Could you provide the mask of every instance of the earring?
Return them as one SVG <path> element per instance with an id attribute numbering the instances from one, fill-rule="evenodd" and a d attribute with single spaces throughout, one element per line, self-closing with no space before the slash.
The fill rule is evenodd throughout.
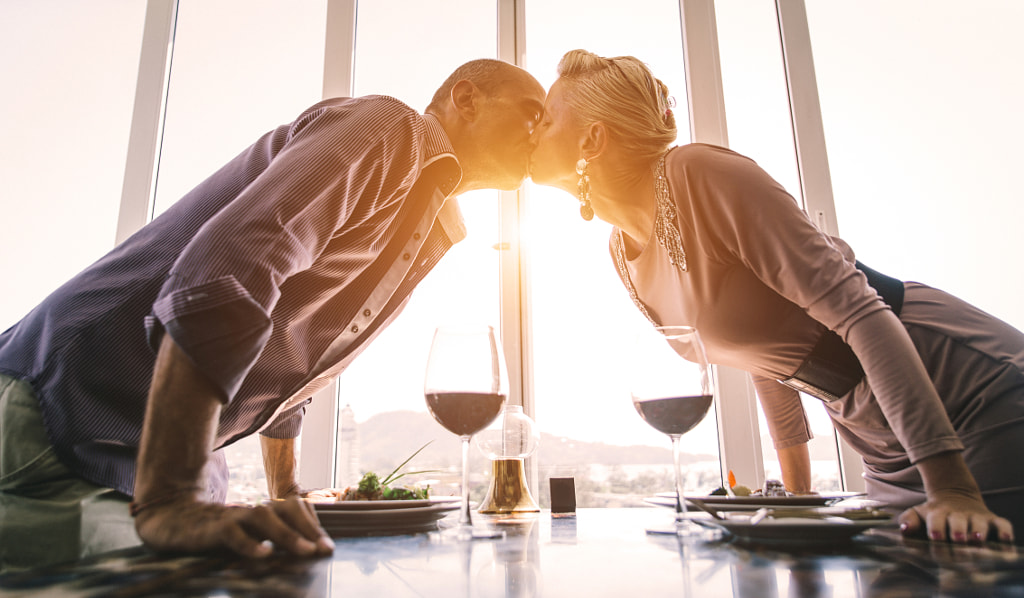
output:
<path id="1" fill-rule="evenodd" d="M 585 221 L 589 221 L 593 219 L 594 215 L 590 200 L 590 179 L 586 171 L 589 162 L 584 158 L 580 158 L 576 164 L 576 172 L 580 177 L 578 183 L 578 194 L 580 205 L 580 212 L 581 216 Z"/>

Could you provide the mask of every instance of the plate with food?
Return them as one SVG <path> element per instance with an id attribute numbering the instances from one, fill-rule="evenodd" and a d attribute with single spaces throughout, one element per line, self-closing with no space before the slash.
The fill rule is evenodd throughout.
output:
<path id="1" fill-rule="evenodd" d="M 780 481 L 768 479 L 762 488 L 752 490 L 746 486 L 737 484 L 730 471 L 730 493 L 724 488 L 717 488 L 707 495 L 686 495 L 687 500 L 696 501 L 716 511 L 755 511 L 762 508 L 791 509 L 800 509 L 833 505 L 844 500 L 865 495 L 857 492 L 830 492 L 810 494 L 796 494 L 788 493 Z M 676 492 L 663 492 L 644 499 L 646 503 L 656 506 L 675 508 Z"/>
<path id="2" fill-rule="evenodd" d="M 858 535 L 872 528 L 895 526 L 895 521 L 891 515 L 873 508 L 841 509 L 827 507 L 822 509 L 784 510 L 762 509 L 752 513 L 731 512 L 718 519 L 707 517 L 693 518 L 694 523 L 708 528 L 721 530 L 742 543 L 796 546 L 819 545 L 834 545 L 848 542 Z"/>
<path id="3" fill-rule="evenodd" d="M 414 533 L 436 530 L 438 521 L 460 506 L 460 497 L 440 497 L 430 496 L 430 486 L 410 485 L 398 486 L 395 482 L 405 476 L 435 472 L 431 470 L 399 473 L 403 467 L 423 449 L 424 445 L 389 474 L 382 478 L 373 472 L 367 472 L 356 485 L 341 489 L 322 489 L 309 492 L 305 498 L 314 508 L 322 526 L 333 537 Z"/>
<path id="4" fill-rule="evenodd" d="M 331 537 L 373 536 L 417 533 L 428 532 L 437 530 L 437 522 L 447 516 L 450 512 L 458 510 L 460 506 L 459 501 L 441 501 L 423 506 L 374 510 L 334 510 L 317 508 L 316 512 L 321 525 Z"/>

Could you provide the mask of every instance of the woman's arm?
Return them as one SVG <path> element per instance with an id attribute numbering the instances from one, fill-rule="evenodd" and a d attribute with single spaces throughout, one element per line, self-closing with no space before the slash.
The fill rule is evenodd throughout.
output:
<path id="1" fill-rule="evenodd" d="M 988 510 L 979 489 L 960 452 L 962 447 L 941 401 L 908 334 L 896 316 L 889 309 L 869 314 L 850 327 L 847 341 L 859 358 L 876 399 L 888 423 L 922 476 L 928 500 L 904 512 L 900 518 L 906 533 L 919 531 L 923 522 L 927 527 L 928 537 L 937 540 L 950 539 L 958 543 L 987 537 L 993 529 L 1001 540 L 1013 541 L 1012 524 Z"/>
<path id="2" fill-rule="evenodd" d="M 782 473 L 783 482 L 787 491 L 794 494 L 811 494 L 811 469 L 808 446 L 804 443 L 783 448 L 776 450 Z"/>

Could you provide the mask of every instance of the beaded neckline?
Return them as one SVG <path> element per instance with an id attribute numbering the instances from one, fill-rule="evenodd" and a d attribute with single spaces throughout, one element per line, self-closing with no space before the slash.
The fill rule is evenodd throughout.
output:
<path id="1" fill-rule="evenodd" d="M 675 266 L 682 272 L 686 272 L 688 268 L 679 230 L 676 223 L 677 213 L 674 205 L 671 200 L 667 179 L 665 175 L 665 159 L 670 148 L 657 161 L 654 174 L 655 197 L 657 206 L 654 227 L 655 236 L 662 247 L 666 250 L 670 263 Z M 617 268 L 631 298 L 646 318 L 657 325 L 640 299 L 626 267 L 625 247 L 621 229 L 616 229 L 612 239 L 612 249 Z"/>

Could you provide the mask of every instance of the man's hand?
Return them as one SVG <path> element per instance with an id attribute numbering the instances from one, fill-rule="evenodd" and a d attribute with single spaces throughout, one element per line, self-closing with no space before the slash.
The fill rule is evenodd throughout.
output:
<path id="1" fill-rule="evenodd" d="M 975 481 L 959 452 L 947 452 L 921 460 L 916 465 L 922 476 L 928 498 L 926 502 L 905 511 L 898 517 L 903 535 L 919 534 L 926 529 L 928 538 L 937 541 L 949 540 L 958 543 L 974 542 L 979 543 L 987 540 L 991 531 L 995 531 L 997 539 L 1004 542 L 1013 542 L 1014 536 L 1012 525 L 1009 521 L 992 513 L 985 504 Z"/>
<path id="2" fill-rule="evenodd" d="M 232 507 L 201 501 L 207 481 L 203 471 L 210 459 L 223 399 L 221 391 L 203 375 L 169 336 L 165 334 L 158 353 L 141 437 L 134 492 L 133 513 L 138 534 L 145 544 L 159 550 L 198 551 L 227 548 L 248 556 L 265 556 L 273 550 L 269 543 L 299 555 L 327 554 L 333 550 L 333 544 L 320 527 L 313 507 L 296 497 L 259 507 Z"/>
<path id="3" fill-rule="evenodd" d="M 300 556 L 327 555 L 333 551 L 334 543 L 320 527 L 312 505 L 295 497 L 256 507 L 232 506 L 200 502 L 191 497 L 185 496 L 178 500 L 146 508 L 136 516 L 136 528 L 140 537 L 147 546 L 157 550 L 180 551 L 205 551 L 225 548 L 245 556 L 259 558 L 269 556 L 274 546 Z"/>

